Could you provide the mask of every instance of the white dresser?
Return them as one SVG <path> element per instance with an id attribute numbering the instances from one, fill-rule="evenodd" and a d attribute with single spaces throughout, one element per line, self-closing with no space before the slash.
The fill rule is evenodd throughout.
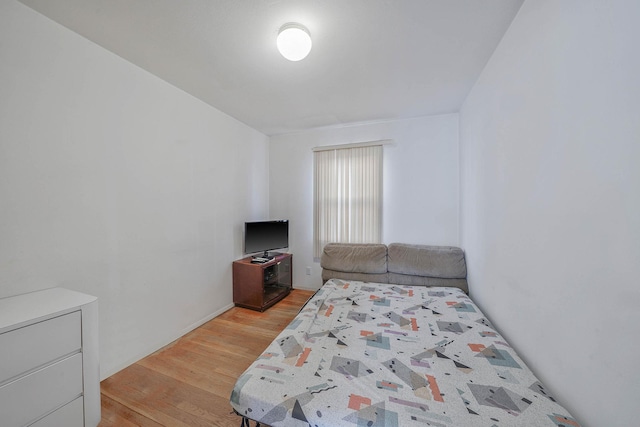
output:
<path id="1" fill-rule="evenodd" d="M 0 299 L 0 425 L 4 427 L 24 426 L 45 427 L 96 427 L 100 421 L 100 397 L 98 343 L 98 303 L 96 297 L 61 288 L 52 288 L 44 290 Z"/>

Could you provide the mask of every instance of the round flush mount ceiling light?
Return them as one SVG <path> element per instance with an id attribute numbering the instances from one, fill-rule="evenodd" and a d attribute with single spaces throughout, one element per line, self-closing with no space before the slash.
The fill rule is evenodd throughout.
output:
<path id="1" fill-rule="evenodd" d="M 311 37 L 308 30 L 300 24 L 294 23 L 288 23 L 281 27 L 277 39 L 277 46 L 280 53 L 287 59 L 291 61 L 298 61 L 306 57 L 310 52 L 312 45 Z"/>

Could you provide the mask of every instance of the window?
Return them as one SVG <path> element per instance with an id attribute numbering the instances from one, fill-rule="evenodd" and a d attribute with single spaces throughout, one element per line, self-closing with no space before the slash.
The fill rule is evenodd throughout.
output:
<path id="1" fill-rule="evenodd" d="M 381 239 L 382 211 L 382 145 L 374 145 L 345 148 L 314 149 L 314 257 L 319 258 L 325 245 L 331 242 L 354 243 L 379 243 Z"/>

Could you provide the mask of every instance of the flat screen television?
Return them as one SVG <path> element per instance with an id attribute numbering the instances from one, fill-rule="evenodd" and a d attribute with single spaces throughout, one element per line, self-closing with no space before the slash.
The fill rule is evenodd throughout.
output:
<path id="1" fill-rule="evenodd" d="M 265 258 L 270 258 L 268 251 L 271 250 L 280 249 L 288 247 L 288 238 L 289 224 L 288 220 L 274 220 L 272 221 L 267 221 L 245 222 L 244 243 L 244 250 L 246 254 L 251 254 L 259 252 L 263 252 L 262 256 Z"/>

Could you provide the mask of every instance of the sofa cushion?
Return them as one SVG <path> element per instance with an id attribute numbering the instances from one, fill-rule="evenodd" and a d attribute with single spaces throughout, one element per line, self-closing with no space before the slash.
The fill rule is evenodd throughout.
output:
<path id="1" fill-rule="evenodd" d="M 423 276 L 407 275 L 396 273 L 388 273 L 388 283 L 403 285 L 435 287 L 455 287 L 461 289 L 467 294 L 469 290 L 467 280 L 464 278 L 450 278 L 428 277 Z"/>
<path id="2" fill-rule="evenodd" d="M 395 273 L 404 275 L 423 276 L 442 278 L 462 279 L 466 278 L 466 266 L 464 253 L 460 248 L 444 246 L 431 246 L 393 243 L 388 246 L 388 269 L 389 273 Z"/>
<path id="3" fill-rule="evenodd" d="M 321 268 L 338 272 L 380 274 L 386 275 L 387 271 L 387 246 L 383 244 L 357 244 L 329 243 L 324 247 L 321 259 Z"/>
<path id="4" fill-rule="evenodd" d="M 323 283 L 331 279 L 339 279 L 349 281 L 358 281 L 374 283 L 389 283 L 388 277 L 388 273 L 376 274 L 378 273 L 343 272 L 333 271 L 335 270 L 322 269 L 322 279 Z M 450 278 L 445 280 L 451 280 Z"/>

